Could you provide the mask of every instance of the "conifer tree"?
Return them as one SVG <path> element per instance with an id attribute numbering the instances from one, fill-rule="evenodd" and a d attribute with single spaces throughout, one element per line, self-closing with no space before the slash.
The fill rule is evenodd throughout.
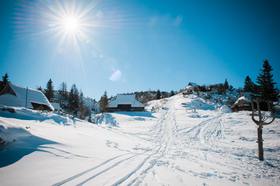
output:
<path id="1" fill-rule="evenodd" d="M 229 89 L 229 84 L 226 78 L 224 84 L 224 89 L 227 90 Z"/>
<path id="2" fill-rule="evenodd" d="M 52 101 L 54 97 L 54 92 L 53 83 L 51 79 L 49 79 L 48 83 L 47 81 L 46 91 L 45 89 L 45 94 L 49 101 Z"/>
<path id="3" fill-rule="evenodd" d="M 102 112 L 106 112 L 107 111 L 108 101 L 107 93 L 105 90 L 103 97 L 102 95 L 99 102 L 100 106 L 100 111 Z"/>
<path id="4" fill-rule="evenodd" d="M 75 84 L 73 84 L 70 91 L 68 99 L 68 108 L 70 112 L 71 113 L 75 116 L 77 116 L 79 108 L 79 93 L 77 88 Z"/>
<path id="5" fill-rule="evenodd" d="M 80 89 L 79 102 L 79 110 L 80 118 L 83 119 L 85 118 L 85 114 L 86 110 L 84 103 L 84 98 L 83 93 Z"/>
<path id="6" fill-rule="evenodd" d="M 62 82 L 62 83 L 59 90 L 58 89 L 59 96 L 59 100 L 60 106 L 64 109 L 68 108 L 67 107 L 68 97 L 67 84 L 64 82 Z"/>
<path id="7" fill-rule="evenodd" d="M 255 93 L 256 91 L 256 86 L 249 76 L 246 76 L 244 84 L 244 89 L 243 87 L 244 92 L 246 92 Z"/>
<path id="8" fill-rule="evenodd" d="M 273 79 L 272 68 L 267 59 L 263 62 L 263 66 L 261 71 L 258 77 L 257 78 L 258 88 L 258 92 L 260 95 L 264 100 L 275 101 L 277 100 L 277 91 L 275 87 L 275 83 L 276 84 Z"/>
<path id="9" fill-rule="evenodd" d="M 156 95 L 156 99 L 161 99 L 161 94 L 160 90 L 157 90 Z"/>
<path id="10" fill-rule="evenodd" d="M 41 86 L 37 87 L 37 91 L 38 90 L 42 92 L 43 92 L 43 90 Z"/>
<path id="11" fill-rule="evenodd" d="M 5 73 L 3 77 L 2 75 L 2 81 L 5 86 L 9 81 L 9 77 L 7 73 Z"/>
<path id="12" fill-rule="evenodd" d="M 6 72 L 4 76 L 2 76 L 2 83 L 0 85 L 0 91 L 4 88 L 9 81 L 8 75 Z"/>

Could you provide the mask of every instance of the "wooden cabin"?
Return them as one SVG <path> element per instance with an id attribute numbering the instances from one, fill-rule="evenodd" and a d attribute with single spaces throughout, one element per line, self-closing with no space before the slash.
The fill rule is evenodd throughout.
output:
<path id="1" fill-rule="evenodd" d="M 0 91 L 0 106 L 17 107 L 23 107 L 36 110 L 40 110 L 53 111 L 54 109 L 46 97 L 41 91 L 33 89 L 25 88 L 18 86 L 11 84 L 13 83 L 8 83 L 4 85 L 3 82 L 0 82 L 3 88 Z"/>
<path id="2" fill-rule="evenodd" d="M 144 105 L 136 99 L 136 98 L 135 94 L 118 94 L 118 95 L 110 100 L 108 105 L 107 110 L 108 112 L 125 111 L 144 111 Z"/>
<path id="3" fill-rule="evenodd" d="M 251 103 L 250 99 L 246 98 L 248 97 L 242 96 L 239 98 L 238 98 L 231 108 L 233 112 L 234 111 L 235 112 L 245 110 L 249 111 L 252 110 Z"/>

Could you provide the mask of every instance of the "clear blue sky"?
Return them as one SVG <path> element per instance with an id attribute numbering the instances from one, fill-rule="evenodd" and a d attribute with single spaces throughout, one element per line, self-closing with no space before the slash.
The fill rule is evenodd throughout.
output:
<path id="1" fill-rule="evenodd" d="M 280 85 L 280 1 L 266 0 L 184 0 L 180 1 L 170 0 L 108 0 L 98 1 L 82 0 L 76 1 L 74 9 L 90 9 L 89 13 L 86 15 L 87 23 L 95 25 L 85 30 L 86 39 L 79 40 L 74 47 L 69 38 L 62 40 L 63 34 L 59 34 L 54 31 L 49 31 L 51 14 L 57 14 L 57 5 L 62 4 L 67 10 L 67 3 L 60 1 L 54 1 L 0 0 L 0 71 L 1 75 L 7 72 L 12 82 L 19 85 L 32 87 L 45 86 L 48 79 L 52 78 L 57 89 L 62 80 L 66 82 L 69 88 L 74 83 L 88 96 L 98 99 L 105 89 L 111 95 L 140 90 L 159 89 L 168 91 L 182 89 L 189 81 L 204 84 L 223 82 L 227 78 L 230 84 L 236 87 L 243 86 L 245 76 L 249 75 L 255 80 L 265 58 L 269 59 L 274 71 L 274 80 Z"/>

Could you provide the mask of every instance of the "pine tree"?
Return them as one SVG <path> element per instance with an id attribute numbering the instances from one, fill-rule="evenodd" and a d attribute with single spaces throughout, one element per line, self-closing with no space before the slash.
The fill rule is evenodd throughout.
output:
<path id="1" fill-rule="evenodd" d="M 77 88 L 75 84 L 73 84 L 70 91 L 68 99 L 68 106 L 69 112 L 73 114 L 75 116 L 77 116 L 79 108 L 79 102 L 80 104 L 79 97 L 79 93 Z"/>
<path id="2" fill-rule="evenodd" d="M 244 85 L 243 91 L 245 92 L 256 93 L 256 86 L 249 76 L 246 76 L 245 80 Z"/>
<path id="3" fill-rule="evenodd" d="M 7 73 L 5 73 L 3 77 L 2 75 L 2 81 L 5 86 L 9 81 L 9 77 Z"/>
<path id="4" fill-rule="evenodd" d="M 227 90 L 229 89 L 229 84 L 226 78 L 224 84 L 224 89 Z"/>
<path id="5" fill-rule="evenodd" d="M 59 97 L 59 101 L 60 105 L 63 109 L 67 109 L 68 96 L 67 85 L 65 82 L 62 82 L 62 83 L 59 90 L 58 89 Z"/>
<path id="6" fill-rule="evenodd" d="M 272 101 L 276 101 L 277 99 L 277 91 L 275 87 L 275 83 L 276 84 L 273 79 L 272 68 L 267 59 L 263 62 L 263 66 L 261 71 L 258 77 L 257 78 L 258 88 L 258 92 L 263 99 L 265 100 Z"/>
<path id="7" fill-rule="evenodd" d="M 83 92 L 80 90 L 79 101 L 79 110 L 80 118 L 83 119 L 84 119 L 85 115 L 86 107 L 85 109 L 84 100 Z"/>
<path id="8" fill-rule="evenodd" d="M 51 79 L 49 79 L 48 83 L 47 81 L 46 91 L 45 89 L 45 94 L 49 101 L 52 101 L 54 97 L 54 92 L 53 83 Z"/>
<path id="9" fill-rule="evenodd" d="M 172 90 L 171 89 L 170 96 L 174 96 L 175 94 L 176 93 Z"/>
<path id="10" fill-rule="evenodd" d="M 161 94 L 160 90 L 157 90 L 156 95 L 156 99 L 161 99 Z"/>
<path id="11" fill-rule="evenodd" d="M 38 90 L 42 92 L 43 92 L 43 90 L 41 86 L 40 86 L 36 89 Z"/>
<path id="12" fill-rule="evenodd" d="M 105 90 L 103 97 L 102 95 L 99 102 L 100 106 L 100 111 L 102 112 L 106 112 L 108 104 L 108 100 L 107 93 Z"/>
<path id="13" fill-rule="evenodd" d="M 2 83 L 0 85 L 0 91 L 4 88 L 9 81 L 8 76 L 8 75 L 6 72 L 4 76 L 2 76 Z"/>

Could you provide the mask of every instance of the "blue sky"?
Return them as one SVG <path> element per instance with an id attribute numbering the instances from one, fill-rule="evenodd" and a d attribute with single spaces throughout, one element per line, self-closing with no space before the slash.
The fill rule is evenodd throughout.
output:
<path id="1" fill-rule="evenodd" d="M 168 91 L 182 89 L 189 81 L 204 84 L 223 82 L 227 78 L 230 84 L 236 87 L 243 86 L 245 76 L 249 75 L 255 80 L 265 58 L 269 59 L 274 71 L 274 79 L 278 84 L 280 80 L 280 3 L 276 0 L 207 0 L 185 1 L 165 0 L 123 0 L 117 1 L 111 0 L 95 1 L 85 0 L 76 1 L 74 7 L 80 10 L 91 8 L 86 18 L 88 24 L 94 25 L 85 31 L 86 39 L 81 39 L 74 45 L 70 38 L 66 38 L 61 42 L 63 35 L 49 29 L 50 25 L 51 9 L 55 10 L 59 3 L 66 7 L 68 2 L 58 1 L 1 0 L 0 5 L 0 74 L 7 72 L 10 76 L 11 81 L 19 85 L 32 87 L 45 86 L 48 79 L 52 78 L 57 89 L 62 81 L 66 82 L 69 88 L 74 82 L 88 96 L 99 99 L 100 95 L 106 90 L 110 95 L 141 90 L 159 89 Z"/>

